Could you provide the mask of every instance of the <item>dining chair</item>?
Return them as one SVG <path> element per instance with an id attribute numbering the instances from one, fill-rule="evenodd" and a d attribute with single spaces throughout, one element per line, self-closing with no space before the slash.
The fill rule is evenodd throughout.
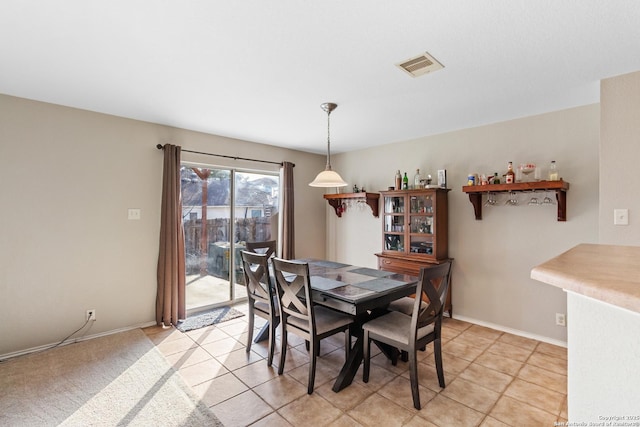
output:
<path id="1" fill-rule="evenodd" d="M 258 253 L 263 253 L 270 257 L 273 255 L 276 255 L 277 245 L 276 240 L 269 240 L 271 241 L 251 242 L 246 242 L 246 249 L 251 252 Z"/>
<path id="2" fill-rule="evenodd" d="M 370 371 L 370 349 L 372 340 L 388 344 L 408 353 L 410 366 L 410 377 L 413 402 L 416 409 L 420 409 L 417 363 L 417 351 L 433 341 L 436 368 L 440 387 L 445 387 L 441 348 L 441 332 L 442 320 L 450 277 L 451 263 L 447 262 L 434 267 L 423 267 L 420 272 L 420 279 L 417 285 L 413 310 L 411 315 L 404 314 L 398 311 L 392 311 L 363 324 L 364 336 L 364 355 L 363 382 L 368 383 Z M 429 304 L 421 305 L 424 294 L 428 298 Z"/>
<path id="3" fill-rule="evenodd" d="M 269 270 L 269 257 L 265 254 L 259 254 L 247 251 L 241 251 L 241 255 L 243 264 L 243 272 L 247 291 L 248 303 L 248 333 L 246 349 L 247 354 L 250 350 L 253 337 L 254 327 L 254 320 L 256 315 L 265 319 L 269 322 L 269 350 L 267 362 L 268 366 L 272 364 L 275 346 L 275 341 L 276 327 L 279 321 L 279 310 L 277 306 L 277 298 Z"/>
<path id="4" fill-rule="evenodd" d="M 308 383 L 308 394 L 312 394 L 314 389 L 317 351 L 321 340 L 340 332 L 345 332 L 345 358 L 348 358 L 351 345 L 350 327 L 353 323 L 353 317 L 313 303 L 312 299 L 309 269 L 308 263 L 284 260 L 276 257 L 273 259 L 282 328 L 280 360 L 278 374 L 283 375 L 287 345 L 287 336 L 289 332 L 293 333 L 309 342 L 308 350 L 310 359 Z"/>

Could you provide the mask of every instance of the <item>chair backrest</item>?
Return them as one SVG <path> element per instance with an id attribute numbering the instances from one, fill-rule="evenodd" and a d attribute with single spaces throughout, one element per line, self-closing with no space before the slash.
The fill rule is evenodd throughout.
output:
<path id="1" fill-rule="evenodd" d="M 420 279 L 417 286 L 411 325 L 412 331 L 417 331 L 417 329 L 428 325 L 442 318 L 446 301 L 450 280 L 451 262 L 447 262 L 433 267 L 422 267 L 420 275 Z M 421 304 L 426 294 L 429 304 Z"/>
<path id="2" fill-rule="evenodd" d="M 263 253 L 267 255 L 267 257 L 271 257 L 272 255 L 276 255 L 277 246 L 276 244 L 276 240 L 269 240 L 271 241 L 253 242 L 246 242 L 246 247 L 248 251 L 256 253 Z"/>
<path id="3" fill-rule="evenodd" d="M 309 269 L 308 263 L 304 263 L 286 260 L 276 257 L 272 260 L 274 267 L 276 280 L 276 284 L 280 302 L 280 308 L 283 321 L 286 321 L 286 316 L 292 316 L 307 322 L 308 326 L 308 332 L 312 331 L 314 327 L 314 313 L 311 295 L 311 291 Z"/>
<path id="4" fill-rule="evenodd" d="M 243 269 L 248 298 L 251 300 L 255 300 L 263 302 L 269 305 L 273 314 L 275 309 L 273 302 L 275 294 L 273 286 L 271 282 L 271 278 L 268 265 L 269 257 L 265 254 L 261 254 L 245 251 L 241 251 L 241 255 L 243 264 Z"/>

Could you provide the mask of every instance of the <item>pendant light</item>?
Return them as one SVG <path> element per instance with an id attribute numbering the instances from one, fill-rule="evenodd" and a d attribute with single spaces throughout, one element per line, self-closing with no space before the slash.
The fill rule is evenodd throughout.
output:
<path id="1" fill-rule="evenodd" d="M 327 114 L 327 162 L 324 170 L 317 175 L 313 182 L 309 183 L 309 186 L 316 187 L 343 187 L 348 185 L 340 176 L 338 173 L 332 170 L 330 160 L 330 114 L 338 105 L 334 103 L 323 103 L 321 107 Z"/>

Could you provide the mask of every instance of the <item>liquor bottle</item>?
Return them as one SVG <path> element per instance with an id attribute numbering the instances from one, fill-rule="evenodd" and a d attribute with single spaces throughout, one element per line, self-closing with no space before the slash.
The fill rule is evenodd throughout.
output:
<path id="1" fill-rule="evenodd" d="M 414 178 L 414 189 L 418 189 L 421 188 L 421 177 L 419 169 L 417 169 Z"/>
<path id="2" fill-rule="evenodd" d="M 515 183 L 515 173 L 513 169 L 513 164 L 510 160 L 508 163 L 508 169 L 505 175 L 505 182 L 506 184 L 510 184 Z"/>
<path id="3" fill-rule="evenodd" d="M 404 174 L 403 181 L 403 186 L 402 188 L 406 190 L 407 188 L 408 190 L 408 179 L 406 171 Z"/>
<path id="4" fill-rule="evenodd" d="M 493 184 L 500 184 L 500 179 L 497 171 L 496 173 L 495 171 L 494 175 Z"/>
<path id="5" fill-rule="evenodd" d="M 551 161 L 551 163 L 549 167 L 549 171 L 548 176 L 549 181 L 558 181 L 559 179 L 559 174 L 556 163 L 555 161 Z"/>
<path id="6" fill-rule="evenodd" d="M 400 171 L 401 170 L 397 170 L 395 177 L 395 188 L 396 190 L 400 190 L 401 189 L 402 181 L 402 177 Z"/>

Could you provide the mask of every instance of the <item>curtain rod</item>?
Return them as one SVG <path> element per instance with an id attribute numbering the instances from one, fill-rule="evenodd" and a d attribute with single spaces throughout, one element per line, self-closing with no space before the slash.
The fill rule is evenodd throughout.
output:
<path id="1" fill-rule="evenodd" d="M 186 152 L 191 153 L 212 156 L 227 158 L 235 160 L 243 160 L 248 161 L 265 163 L 272 164 L 283 166 L 283 162 L 277 162 L 264 160 L 247 158 L 234 156 L 225 155 L 217 154 L 202 152 L 181 149 L 182 152 Z M 164 146 L 161 144 L 156 144 L 156 148 L 160 150 L 164 149 Z M 295 164 L 292 165 L 295 167 Z"/>

